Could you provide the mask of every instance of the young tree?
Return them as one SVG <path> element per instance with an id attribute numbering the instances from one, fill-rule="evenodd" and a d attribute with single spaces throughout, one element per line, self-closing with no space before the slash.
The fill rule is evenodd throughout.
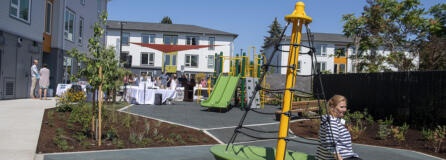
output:
<path id="1" fill-rule="evenodd" d="M 119 62 L 115 57 L 115 49 L 112 47 L 106 49 L 102 43 L 102 38 L 104 34 L 104 29 L 101 27 L 106 25 L 105 24 L 107 17 L 107 13 L 101 14 L 100 21 L 94 24 L 94 33 L 93 37 L 89 39 L 89 43 L 88 46 L 90 54 L 81 53 L 75 48 L 66 53 L 79 62 L 84 62 L 85 67 L 79 70 L 77 74 L 71 76 L 74 81 L 80 78 L 85 78 L 88 82 L 91 87 L 92 87 L 91 91 L 93 92 L 93 102 L 92 109 L 93 113 L 92 118 L 92 127 L 91 131 L 94 132 L 95 128 L 95 117 L 97 116 L 96 109 L 96 92 L 101 84 L 105 90 L 114 91 L 121 85 L 122 81 L 122 74 L 128 72 L 118 66 Z M 102 76 L 99 76 L 99 68 L 102 67 Z"/>
<path id="2" fill-rule="evenodd" d="M 349 58 L 353 59 L 353 63 L 355 67 L 351 68 L 353 69 L 353 72 L 358 72 L 357 67 L 358 69 L 358 57 L 359 55 L 358 50 L 359 52 L 361 34 L 363 29 L 362 27 L 364 26 L 364 21 L 362 17 L 357 18 L 352 14 L 346 14 L 348 15 L 343 15 L 343 16 L 342 20 L 346 22 L 344 23 L 343 27 L 343 31 L 346 37 L 351 38 L 353 37 L 353 45 L 355 50 L 354 52 L 355 54 Z"/>
<path id="3" fill-rule="evenodd" d="M 165 16 L 165 18 L 164 16 L 160 23 L 163 24 L 172 24 L 172 21 L 169 16 Z"/>

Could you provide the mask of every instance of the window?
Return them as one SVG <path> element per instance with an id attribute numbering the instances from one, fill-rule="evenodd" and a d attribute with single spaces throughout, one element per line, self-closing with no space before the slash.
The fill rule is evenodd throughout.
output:
<path id="1" fill-rule="evenodd" d="M 153 53 L 149 53 L 149 57 L 148 64 L 150 66 L 154 66 L 155 54 Z"/>
<path id="2" fill-rule="evenodd" d="M 45 24 L 45 31 L 47 34 L 51 34 L 51 25 L 52 17 L 51 19 L 52 15 L 52 3 L 49 1 L 47 1 L 46 11 Z"/>
<path id="3" fill-rule="evenodd" d="M 17 18 L 21 20 L 29 23 L 30 21 L 30 8 L 31 0 L 11 0 L 10 7 L 10 16 Z"/>
<path id="4" fill-rule="evenodd" d="M 129 67 L 133 66 L 132 65 L 132 55 L 128 55 L 127 58 L 127 62 L 128 62 L 126 66 Z"/>
<path id="5" fill-rule="evenodd" d="M 316 55 L 319 56 L 326 56 L 327 54 L 327 45 L 323 44 L 316 46 Z"/>
<path id="6" fill-rule="evenodd" d="M 81 44 L 82 44 L 83 34 L 83 30 L 84 20 L 81 16 L 79 19 L 79 29 L 78 33 L 79 31 L 78 43 Z"/>
<path id="7" fill-rule="evenodd" d="M 123 63 L 127 63 L 128 54 L 130 53 L 127 52 L 121 52 L 120 55 L 120 63 L 122 64 Z"/>
<path id="8" fill-rule="evenodd" d="M 215 45 L 215 37 L 209 37 L 209 45 L 211 45 L 209 48 L 209 50 L 215 50 L 215 47 L 212 45 Z"/>
<path id="9" fill-rule="evenodd" d="M 64 35 L 65 39 L 72 41 L 74 40 L 74 35 L 73 37 L 74 29 L 74 13 L 67 9 L 66 8 L 65 15 L 65 20 Z"/>
<path id="10" fill-rule="evenodd" d="M 337 72 L 338 70 L 338 64 L 334 64 L 334 69 L 333 73 L 339 73 Z"/>
<path id="11" fill-rule="evenodd" d="M 64 72 L 63 81 L 66 85 L 67 84 L 71 83 L 70 78 L 72 71 L 72 61 L 73 61 L 71 57 L 64 56 L 63 66 Z"/>
<path id="12" fill-rule="evenodd" d="M 325 71 L 326 69 L 326 62 L 317 62 L 316 65 L 316 71 L 321 72 Z"/>
<path id="13" fill-rule="evenodd" d="M 148 65 L 148 53 L 141 53 L 141 65 Z"/>
<path id="14" fill-rule="evenodd" d="M 102 0 L 97 0 L 97 12 L 100 13 L 102 12 Z"/>
<path id="15" fill-rule="evenodd" d="M 178 37 L 179 36 L 171 35 L 165 35 L 163 38 L 163 43 L 167 45 L 177 45 Z"/>
<path id="16" fill-rule="evenodd" d="M 185 58 L 185 67 L 194 67 L 194 68 L 198 67 L 198 55 L 186 55 Z"/>
<path id="17" fill-rule="evenodd" d="M 169 54 L 165 54 L 164 63 L 164 65 L 171 65 L 171 62 L 170 59 L 171 61 L 170 56 Z"/>
<path id="18" fill-rule="evenodd" d="M 298 61 L 297 68 L 297 72 L 300 73 L 301 71 L 301 61 Z"/>
<path id="19" fill-rule="evenodd" d="M 128 46 L 129 44 L 130 33 L 122 33 L 122 45 Z"/>
<path id="20" fill-rule="evenodd" d="M 174 65 L 175 67 L 176 63 L 176 55 L 172 55 L 172 65 Z"/>
<path id="21" fill-rule="evenodd" d="M 140 76 L 147 75 L 149 73 L 146 71 L 141 71 L 140 74 Z"/>
<path id="22" fill-rule="evenodd" d="M 155 40 L 155 35 L 153 34 L 143 34 L 141 35 L 142 41 L 142 43 L 148 43 L 152 44 L 156 42 L 155 41 L 154 38 Z"/>
<path id="23" fill-rule="evenodd" d="M 155 57 L 154 53 L 141 53 L 141 65 L 152 66 L 154 66 L 154 55 Z"/>
<path id="24" fill-rule="evenodd" d="M 82 66 L 82 62 L 78 62 L 77 65 L 77 71 L 79 74 L 80 69 L 81 71 Z"/>
<path id="25" fill-rule="evenodd" d="M 214 61 L 215 63 L 214 55 L 208 55 L 208 68 L 212 69 L 213 67 L 214 69 Z"/>
<path id="26" fill-rule="evenodd" d="M 346 68 L 345 69 L 345 64 L 339 64 L 339 73 L 344 73 Z"/>
<path id="27" fill-rule="evenodd" d="M 198 45 L 198 37 L 194 36 L 187 36 L 186 39 L 186 45 Z"/>
<path id="28" fill-rule="evenodd" d="M 340 48 L 337 47 L 335 51 L 335 56 L 338 57 L 345 57 L 346 56 L 345 52 L 345 48 L 343 47 L 338 47 Z"/>
<path id="29" fill-rule="evenodd" d="M 80 0 L 80 4 L 83 5 L 85 5 L 85 0 Z"/>

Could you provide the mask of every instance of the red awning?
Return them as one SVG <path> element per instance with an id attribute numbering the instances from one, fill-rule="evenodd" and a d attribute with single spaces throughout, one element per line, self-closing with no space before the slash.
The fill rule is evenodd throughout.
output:
<path id="1" fill-rule="evenodd" d="M 164 53 L 167 53 L 181 51 L 195 49 L 211 47 L 219 46 L 217 45 L 174 45 L 156 44 L 136 43 L 130 42 L 133 44 L 139 45 L 143 47 L 146 47 L 154 49 L 160 51 Z"/>

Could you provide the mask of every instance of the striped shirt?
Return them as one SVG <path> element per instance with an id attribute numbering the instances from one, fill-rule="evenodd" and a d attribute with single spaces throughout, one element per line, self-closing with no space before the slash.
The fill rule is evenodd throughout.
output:
<path id="1" fill-rule="evenodd" d="M 335 159 L 334 155 L 337 153 L 341 155 L 343 159 L 351 157 L 360 157 L 355 153 L 353 152 L 351 140 L 351 136 L 349 132 L 341 121 L 345 121 L 340 118 L 336 118 L 332 116 L 324 115 L 322 117 L 319 136 L 320 140 L 320 144 L 317 150 L 317 159 L 322 160 L 330 160 Z M 330 127 L 331 126 L 332 135 L 331 136 Z"/>

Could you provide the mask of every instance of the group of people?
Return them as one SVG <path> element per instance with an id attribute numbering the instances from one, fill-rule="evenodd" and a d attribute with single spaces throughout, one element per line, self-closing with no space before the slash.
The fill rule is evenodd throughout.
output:
<path id="1" fill-rule="evenodd" d="M 162 89 L 174 89 L 176 88 L 178 83 L 177 80 L 176 75 L 168 75 L 167 72 L 164 72 L 163 74 L 157 77 L 151 77 L 144 73 L 140 76 L 137 74 L 132 74 L 124 77 L 124 81 L 125 85 L 132 85 L 137 86 L 141 84 L 142 83 L 146 83 L 148 82 L 154 86 Z"/>
<path id="2" fill-rule="evenodd" d="M 39 63 L 38 60 L 34 60 L 33 63 L 33 65 L 31 67 L 31 84 L 30 97 L 33 99 L 37 99 L 35 95 L 35 90 L 37 82 L 38 80 L 39 84 L 39 99 L 42 99 L 42 91 L 44 92 L 43 95 L 44 99 L 47 100 L 47 92 L 49 85 L 50 71 L 47 67 L 47 64 L 43 64 L 42 68 L 39 71 L 38 66 Z"/>
<path id="3" fill-rule="evenodd" d="M 185 74 L 178 78 L 176 74 L 174 74 L 168 75 L 166 71 L 160 75 L 156 77 L 153 76 L 151 77 L 144 73 L 142 73 L 140 77 L 138 74 L 131 74 L 124 77 L 124 83 L 128 85 L 138 85 L 142 82 L 150 82 L 154 84 L 154 86 L 158 87 L 162 89 L 174 89 L 177 87 L 185 87 L 189 85 L 195 86 L 196 82 L 195 78 L 190 78 L 189 76 Z M 207 86 L 207 82 L 205 78 L 200 81 L 200 83 L 201 87 L 205 87 Z"/>
<path id="4" fill-rule="evenodd" d="M 176 74 L 173 74 L 169 75 L 166 71 L 162 74 L 160 75 L 155 77 L 151 77 L 147 76 L 144 72 L 140 77 L 138 74 L 132 74 L 124 77 L 124 81 L 125 85 L 132 85 L 137 86 L 141 84 L 139 83 L 144 83 L 153 84 L 154 87 L 157 87 L 161 89 L 169 89 L 176 90 L 177 87 L 184 87 L 184 101 L 193 101 L 193 89 L 197 84 L 195 78 L 192 78 L 186 74 L 184 74 L 178 78 Z M 208 85 L 207 82 L 206 78 L 204 78 L 198 83 L 201 87 L 205 87 Z"/>

